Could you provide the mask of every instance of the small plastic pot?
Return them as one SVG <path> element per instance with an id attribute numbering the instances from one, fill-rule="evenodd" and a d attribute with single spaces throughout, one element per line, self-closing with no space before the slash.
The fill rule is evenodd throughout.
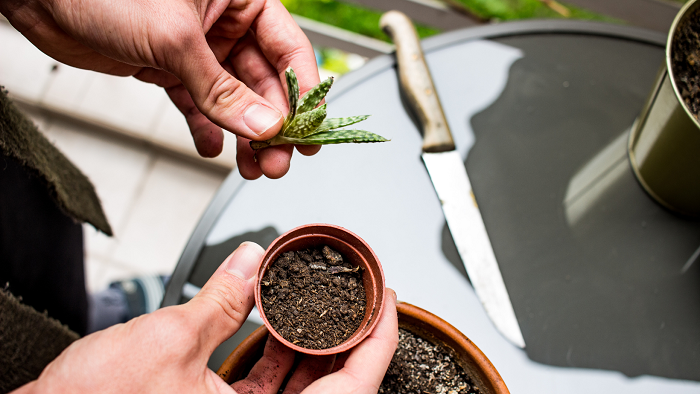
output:
<path id="1" fill-rule="evenodd" d="M 314 355 L 324 355 L 341 353 L 355 346 L 368 336 L 377 323 L 382 310 L 385 293 L 385 283 L 383 271 L 379 260 L 367 243 L 358 236 L 342 227 L 326 224 L 311 224 L 298 227 L 280 236 L 269 246 L 264 255 L 258 271 L 255 293 L 255 302 L 264 323 L 271 334 L 282 343 L 298 352 Z M 343 255 L 350 264 L 362 267 L 362 281 L 366 295 L 365 317 L 354 334 L 344 342 L 337 346 L 325 349 L 307 349 L 289 342 L 274 330 L 264 313 L 261 294 L 261 281 L 268 269 L 282 253 L 327 245 Z"/>
<path id="2" fill-rule="evenodd" d="M 509 391 L 497 370 L 481 350 L 462 333 L 444 320 L 429 312 L 410 304 L 400 302 L 397 307 L 399 326 L 433 343 L 453 350 L 457 356 L 456 360 L 485 394 L 509 394 Z M 262 355 L 268 334 L 268 329 L 262 325 L 243 341 L 226 359 L 217 372 L 221 378 L 229 384 L 244 378 Z"/>

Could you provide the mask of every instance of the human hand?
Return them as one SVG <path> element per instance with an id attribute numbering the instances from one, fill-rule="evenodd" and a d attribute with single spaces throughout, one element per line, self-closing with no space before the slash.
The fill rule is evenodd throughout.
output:
<path id="1" fill-rule="evenodd" d="M 398 324 L 396 308 L 396 295 L 393 290 L 387 289 L 383 312 L 377 325 L 370 335 L 358 345 L 350 350 L 339 355 L 317 356 L 304 355 L 292 373 L 284 389 L 283 394 L 368 393 L 377 393 L 379 387 L 390 363 L 398 342 Z M 255 394 L 278 393 L 281 385 L 289 373 L 295 360 L 296 352 L 282 344 L 269 334 L 263 355 L 253 367 L 245 379 L 231 384 L 237 393 Z"/>
<path id="2" fill-rule="evenodd" d="M 185 116 L 199 154 L 205 157 L 216 157 L 223 148 L 223 128 L 237 135 L 237 160 L 240 173 L 248 180 L 264 176 L 278 178 L 288 172 L 293 146 L 272 147 L 258 152 L 256 162 L 248 140 L 266 140 L 278 133 L 288 109 L 284 84 L 284 70 L 291 66 L 299 77 L 301 93 L 309 90 L 320 81 L 312 48 L 308 40 L 278 0 L 153 0 L 149 1 L 47 0 L 0 0 L 0 10 L 16 28 L 41 50 L 57 60 L 72 66 L 120 76 L 132 75 L 140 80 L 164 87 L 172 101 Z M 318 151 L 318 146 L 297 146 L 301 154 L 312 155 Z"/>
<path id="3" fill-rule="evenodd" d="M 230 386 L 207 367 L 207 361 L 215 348 L 235 333 L 251 311 L 254 301 L 253 293 L 257 269 L 264 251 L 256 244 L 244 243 L 221 265 L 198 294 L 186 304 L 164 308 L 130 321 L 90 335 L 75 342 L 45 368 L 38 380 L 29 383 L 16 390 L 14 394 L 39 393 L 66 393 L 95 392 L 120 394 L 142 392 L 175 393 L 185 392 L 240 393 L 276 393 L 294 358 L 294 352 L 275 341 L 268 342 L 265 355 L 246 379 Z M 287 386 L 288 392 L 299 392 L 308 385 L 307 392 L 375 392 L 389 364 L 398 340 L 394 291 L 389 291 L 380 320 L 372 334 L 351 351 L 346 361 L 315 358 L 304 360 Z M 316 381 L 331 369 L 334 364 L 337 371 Z"/>

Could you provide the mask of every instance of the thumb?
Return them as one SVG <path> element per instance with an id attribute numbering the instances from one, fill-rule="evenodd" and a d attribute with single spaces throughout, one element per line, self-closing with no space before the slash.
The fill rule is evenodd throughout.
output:
<path id="1" fill-rule="evenodd" d="M 218 346 L 237 332 L 249 314 L 254 304 L 254 289 L 257 270 L 265 251 L 258 245 L 251 242 L 244 242 L 226 259 L 194 298 L 183 306 L 189 308 L 187 312 L 200 335 L 204 349 L 209 355 Z"/>
<path id="2" fill-rule="evenodd" d="M 218 61 L 203 36 L 194 39 L 195 43 L 193 47 L 185 46 L 180 56 L 176 57 L 177 66 L 171 71 L 181 80 L 200 112 L 213 122 L 224 129 L 246 138 L 259 141 L 271 138 L 280 131 L 283 121 L 283 114 L 268 101 L 255 93 L 243 83 L 227 72 Z"/>

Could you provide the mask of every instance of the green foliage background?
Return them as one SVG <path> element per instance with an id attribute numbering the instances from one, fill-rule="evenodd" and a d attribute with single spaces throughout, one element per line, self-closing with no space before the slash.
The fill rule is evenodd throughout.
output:
<path id="1" fill-rule="evenodd" d="M 484 19 L 509 20 L 540 18 L 565 18 L 556 12 L 539 0 L 454 0 Z M 617 22 L 614 18 L 609 17 L 585 10 L 581 8 L 569 5 L 565 3 L 560 3 L 564 6 L 571 12 L 570 19 L 596 20 L 602 21 Z"/>
<path id="2" fill-rule="evenodd" d="M 289 12 L 295 14 L 361 34 L 382 40 L 389 41 L 388 37 L 383 33 L 379 27 L 379 19 L 383 13 L 367 8 L 334 0 L 282 0 L 282 2 Z M 439 33 L 440 30 L 420 25 L 416 27 L 420 36 L 425 37 Z"/>
<path id="3" fill-rule="evenodd" d="M 384 41 L 389 41 L 388 37 L 382 32 L 378 25 L 382 12 L 365 7 L 336 0 L 280 0 L 291 13 Z M 539 0 L 446 0 L 459 7 L 463 7 L 466 11 L 486 20 L 499 21 L 539 18 L 555 18 L 559 19 L 564 17 Z M 330 48 L 320 49 L 319 53 L 323 67 L 329 70 L 342 74 L 349 71 L 343 52 Z M 576 19 L 602 21 L 612 23 L 624 23 L 617 19 L 585 10 L 568 4 L 564 0 L 559 3 L 570 11 L 569 19 Z M 420 37 L 424 38 L 440 33 L 439 29 L 432 27 L 418 24 L 416 28 Z M 684 3 L 689 0 L 670 0 L 680 3 Z"/>
<path id="4" fill-rule="evenodd" d="M 379 19 L 382 13 L 376 10 L 335 0 L 281 0 L 287 9 L 292 13 L 371 37 L 386 41 L 389 40 L 378 27 Z M 564 18 L 538 0 L 452 0 L 478 16 L 490 20 L 510 20 L 536 18 Z M 613 22 L 618 22 L 617 20 L 562 3 L 572 12 L 570 18 Z M 420 37 L 423 38 L 440 33 L 439 29 L 418 24 L 417 29 Z"/>

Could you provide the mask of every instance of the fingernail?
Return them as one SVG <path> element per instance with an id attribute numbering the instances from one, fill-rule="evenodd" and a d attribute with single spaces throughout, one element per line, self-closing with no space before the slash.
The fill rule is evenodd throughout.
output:
<path id="1" fill-rule="evenodd" d="M 244 115 L 244 121 L 249 128 L 257 135 L 261 135 L 272 127 L 276 125 L 282 117 L 282 114 L 278 111 L 261 104 L 255 104 L 246 111 Z"/>
<path id="2" fill-rule="evenodd" d="M 252 243 L 247 242 L 243 242 L 234 252 L 229 258 L 225 266 L 226 271 L 233 275 L 245 280 L 252 278 L 256 273 L 260 261 L 260 256 L 259 252 L 256 252 L 256 248 L 252 247 Z"/>

